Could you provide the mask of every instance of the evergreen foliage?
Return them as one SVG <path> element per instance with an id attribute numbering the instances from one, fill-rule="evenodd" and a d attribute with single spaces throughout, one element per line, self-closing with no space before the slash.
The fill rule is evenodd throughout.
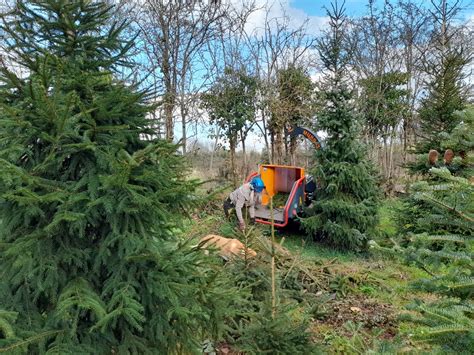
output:
<path id="1" fill-rule="evenodd" d="M 257 249 L 258 256 L 254 259 L 243 259 L 235 260 L 226 266 L 225 270 L 229 278 L 241 289 L 249 292 L 248 296 L 240 301 L 239 306 L 241 311 L 239 315 L 233 318 L 229 325 L 232 329 L 233 338 L 228 339 L 239 350 L 247 354 L 259 354 L 263 353 L 282 354 L 311 354 L 316 353 L 316 345 L 311 338 L 310 323 L 311 315 L 324 301 L 298 279 L 296 275 L 289 276 L 289 280 L 281 280 L 283 272 L 287 277 L 290 272 L 298 273 L 299 268 L 296 261 L 288 259 L 286 266 L 280 254 L 276 259 L 276 266 L 273 273 L 270 266 L 272 254 L 278 256 L 269 239 L 258 235 L 254 229 L 250 229 L 241 238 L 247 245 L 250 241 L 251 247 Z M 275 294 L 272 293 L 272 277 L 275 277 Z M 314 286 L 314 280 L 308 282 Z M 275 304 L 271 301 L 275 299 Z"/>
<path id="2" fill-rule="evenodd" d="M 423 64 L 426 77 L 425 86 L 426 96 L 422 99 L 419 111 L 419 119 L 418 140 L 414 152 L 423 157 L 431 149 L 440 151 L 444 135 L 449 134 L 461 121 L 456 112 L 465 109 L 469 99 L 469 88 L 465 80 L 468 74 L 468 67 L 472 59 L 472 54 L 467 41 L 462 36 L 470 36 L 455 24 L 456 17 L 460 9 L 459 2 L 442 1 L 438 4 L 432 3 L 435 7 L 432 13 L 435 26 L 430 39 L 430 50 L 427 54 Z M 425 173 L 431 168 L 415 163 L 407 165 L 412 173 Z"/>
<path id="3" fill-rule="evenodd" d="M 308 218 L 303 219 L 303 226 L 306 231 L 336 247 L 357 250 L 365 249 L 369 234 L 377 224 L 377 208 L 378 192 L 373 169 L 365 157 L 364 149 L 358 141 L 359 132 L 357 119 L 353 112 L 351 94 L 346 85 L 347 78 L 346 74 L 349 54 L 345 49 L 345 32 L 346 20 L 343 9 L 333 6 L 332 11 L 328 11 L 330 31 L 319 43 L 318 48 L 325 72 L 324 86 L 321 94 L 324 102 L 322 111 L 318 118 L 317 125 L 318 129 L 324 130 L 327 135 L 324 148 L 316 152 L 317 165 L 312 174 L 321 182 L 322 187 L 317 193 L 315 203 L 307 210 Z"/>
<path id="4" fill-rule="evenodd" d="M 431 182 L 423 181 L 413 185 L 413 198 L 424 203 L 424 214 L 417 219 L 418 228 L 424 232 L 410 235 L 410 244 L 404 249 L 397 248 L 397 253 L 402 253 L 408 261 L 415 264 L 427 273 L 428 277 L 417 281 L 412 285 L 413 289 L 433 293 L 438 300 L 430 303 L 417 301 L 408 308 L 417 313 L 406 314 L 403 318 L 422 325 L 413 336 L 418 339 L 438 344 L 447 349 L 461 352 L 474 347 L 474 241 L 473 237 L 474 223 L 474 186 L 465 178 L 452 176 L 446 168 L 432 168 L 430 172 L 436 180 Z"/>
<path id="5" fill-rule="evenodd" d="M 249 75 L 243 70 L 234 70 L 230 68 L 226 68 L 224 75 L 217 80 L 209 91 L 201 96 L 202 102 L 202 106 L 209 114 L 211 123 L 215 124 L 223 131 L 222 136 L 228 141 L 230 146 L 232 171 L 234 186 L 237 185 L 235 166 L 235 152 L 238 141 L 238 135 L 248 122 L 255 120 L 255 104 L 254 104 L 257 87 L 257 82 L 255 78 Z"/>
<path id="6" fill-rule="evenodd" d="M 276 316 L 272 317 L 271 313 L 268 309 L 264 309 L 254 315 L 250 323 L 241 328 L 241 336 L 238 340 L 237 344 L 240 350 L 247 354 L 258 354 L 267 353 L 283 355 L 286 354 L 315 354 L 319 353 L 316 347 L 311 341 L 311 336 L 308 330 L 309 326 L 309 316 L 298 311 L 296 307 L 285 306 L 280 306 Z"/>
<path id="7" fill-rule="evenodd" d="M 4 65 L 0 67 L 0 221 L 0 352 L 97 354 L 114 353 L 195 353 L 206 336 L 217 338 L 224 328 L 221 322 L 233 313 L 228 301 L 237 297 L 237 292 L 199 252 L 176 242 L 174 235 L 176 224 L 191 204 L 195 183 L 187 179 L 187 171 L 173 144 L 159 140 L 144 141 L 143 137 L 151 134 L 145 114 L 153 108 L 146 105 L 146 93 L 138 90 L 135 84 L 118 81 L 113 73 L 128 63 L 127 53 L 133 44 L 121 35 L 127 24 L 111 21 L 113 9 L 104 3 L 85 0 L 18 1 L 13 12 L 3 15 L 2 30 L 9 35 L 8 49 L 24 73 L 21 77 L 14 68 Z"/>
<path id="8" fill-rule="evenodd" d="M 454 176 L 463 177 L 469 179 L 474 175 L 474 134 L 474 109 L 469 106 L 466 110 L 455 113 L 460 123 L 454 128 L 450 134 L 444 133 L 440 134 L 442 140 L 439 144 L 442 149 L 451 149 L 455 155 L 454 159 L 448 164 L 441 155 L 433 166 L 436 168 L 444 168 L 451 172 Z M 436 233 L 439 229 L 439 223 L 445 226 L 446 222 L 436 216 L 430 220 L 430 205 L 424 201 L 416 198 L 411 193 L 408 196 L 402 199 L 402 207 L 397 211 L 396 218 L 399 231 L 402 235 L 406 235 L 410 233 Z M 434 167 L 429 164 L 426 152 L 423 157 L 416 163 L 419 165 L 418 170 L 427 169 Z M 426 176 L 426 181 L 438 180 L 438 176 L 430 174 Z"/>
<path id="9" fill-rule="evenodd" d="M 379 76 L 372 76 L 361 81 L 361 85 L 363 89 L 362 99 L 363 103 L 362 111 L 366 122 L 368 133 L 373 139 L 381 136 L 384 140 L 389 138 L 389 128 L 397 126 L 408 109 L 406 104 L 407 90 L 399 88 L 403 85 L 406 85 L 408 78 L 406 73 L 394 71 L 383 74 Z"/>
<path id="10" fill-rule="evenodd" d="M 474 186 L 472 182 L 473 122 L 474 115 L 471 109 L 456 113 L 461 122 L 453 129 L 451 134 L 442 133 L 443 141 L 439 143 L 442 148 L 448 148 L 459 153 L 451 162 L 437 161 L 424 180 L 412 185 L 409 196 L 404 199 L 402 208 L 398 212 L 399 230 L 404 238 L 390 251 L 398 256 L 403 256 L 407 262 L 414 264 L 427 273 L 427 277 L 413 283 L 411 289 L 431 293 L 435 296 L 436 301 L 432 302 L 417 301 L 408 307 L 411 311 L 402 318 L 421 325 L 414 334 L 415 339 L 426 341 L 442 346 L 444 351 L 463 353 L 474 347 L 474 302 L 474 241 L 473 237 L 474 223 Z"/>
<path id="11" fill-rule="evenodd" d="M 463 71 L 468 62 L 462 55 L 462 53 L 452 52 L 442 57 L 438 62 L 432 63 L 432 78 L 428 85 L 428 94 L 421 103 L 421 107 L 419 113 L 421 136 L 421 140 L 417 147 L 417 151 L 423 153 L 430 149 L 440 149 L 440 138 L 442 133 L 450 133 L 455 126 L 459 123 L 459 118 L 454 113 L 465 108 L 467 101 L 466 90 L 463 83 L 464 78 Z"/>

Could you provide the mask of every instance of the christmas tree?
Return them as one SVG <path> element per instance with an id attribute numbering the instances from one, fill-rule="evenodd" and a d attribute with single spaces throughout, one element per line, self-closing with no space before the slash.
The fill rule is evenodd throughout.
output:
<path id="1" fill-rule="evenodd" d="M 312 173 L 321 184 L 321 188 L 316 195 L 316 199 L 307 212 L 310 217 L 303 219 L 303 227 L 314 236 L 337 247 L 356 250 L 365 249 L 368 238 L 367 233 L 371 231 L 377 222 L 377 199 L 378 193 L 373 169 L 365 157 L 364 149 L 358 141 L 358 125 L 351 102 L 351 94 L 346 85 L 346 73 L 349 54 L 345 49 L 346 19 L 342 8 L 333 5 L 332 11 L 328 11 L 330 29 L 326 36 L 319 42 L 318 48 L 325 74 L 323 89 L 321 93 L 324 108 L 318 117 L 317 125 L 318 129 L 325 131 L 327 135 L 324 148 L 317 151 L 316 156 L 317 164 Z"/>
<path id="2" fill-rule="evenodd" d="M 187 172 L 175 146 L 160 140 L 145 141 L 143 137 L 150 136 L 146 114 L 153 108 L 146 105 L 146 92 L 140 91 L 135 84 L 117 80 L 114 73 L 130 63 L 127 54 L 134 43 L 125 40 L 122 34 L 128 23 L 116 23 L 110 18 L 114 9 L 103 3 L 85 0 L 19 1 L 11 13 L 3 14 L 2 30 L 8 39 L 8 52 L 16 63 L 14 67 L 2 63 L 0 70 L 0 174 L 2 183 L 0 189 L 0 351 L 34 353 L 148 353 L 193 352 L 206 335 L 217 335 L 222 328 L 218 322 L 230 308 L 221 302 L 236 291 L 228 288 L 199 253 L 176 243 L 173 234 L 176 224 L 189 204 L 195 184 L 186 179 Z"/>
<path id="3" fill-rule="evenodd" d="M 403 319 L 422 325 L 412 334 L 415 339 L 437 344 L 443 347 L 443 352 L 447 351 L 461 353 L 474 346 L 473 298 L 474 294 L 474 242 L 473 238 L 474 222 L 474 187 L 472 179 L 473 173 L 473 133 L 474 113 L 471 108 L 457 114 L 461 122 L 452 130 L 451 134 L 440 134 L 443 139 L 439 144 L 442 148 L 453 152 L 453 156 L 445 155 L 444 161 L 436 160 L 425 179 L 412 185 L 408 196 L 403 199 L 403 205 L 398 212 L 398 221 L 401 238 L 393 248 L 385 251 L 403 258 L 406 262 L 416 265 L 424 272 L 426 276 L 411 285 L 413 291 L 421 291 L 432 294 L 431 302 L 418 300 L 409 306 L 410 312 L 404 315 Z"/>
<path id="4" fill-rule="evenodd" d="M 434 8 L 431 12 L 432 18 L 435 25 L 430 36 L 430 50 L 422 63 L 426 77 L 425 92 L 419 110 L 419 127 L 417 133 L 417 142 L 414 153 L 418 154 L 417 161 L 407 164 L 410 172 L 426 174 L 431 167 L 424 164 L 426 153 L 430 150 L 440 150 L 443 139 L 443 135 L 450 134 L 454 128 L 461 122 L 456 112 L 464 110 L 469 102 L 470 88 L 466 80 L 469 75 L 469 66 L 472 60 L 470 46 L 469 33 L 456 24 L 458 15 L 461 10 L 460 2 L 451 2 L 444 0 L 430 2 Z"/>
<path id="5" fill-rule="evenodd" d="M 418 300 L 408 307 L 412 311 L 404 315 L 403 319 L 419 324 L 413 335 L 414 339 L 421 340 L 440 345 L 447 351 L 462 353 L 467 349 L 472 349 L 474 345 L 473 299 L 474 295 L 474 243 L 472 231 L 474 230 L 474 185 L 465 178 L 453 176 L 447 168 L 431 168 L 431 180 L 418 182 L 412 186 L 412 198 L 419 201 L 423 213 L 419 213 L 415 221 L 419 233 L 408 234 L 409 244 L 403 248 L 397 244 L 391 251 L 398 256 L 404 256 L 406 261 L 417 266 L 425 272 L 427 276 L 412 284 L 412 290 L 427 292 L 433 294 L 435 301 L 429 302 Z"/>
<path id="6" fill-rule="evenodd" d="M 472 133 L 474 130 L 474 109 L 471 107 L 468 108 L 455 114 L 460 122 L 457 126 L 453 128 L 450 134 L 445 133 L 439 134 L 442 140 L 436 144 L 441 147 L 445 154 L 440 154 L 435 150 L 430 150 L 429 154 L 425 153 L 423 158 L 419 162 L 420 169 L 443 168 L 448 170 L 453 176 L 471 179 L 474 174 L 474 136 Z M 396 217 L 399 231 L 402 235 L 406 235 L 410 233 L 438 233 L 440 229 L 444 231 L 444 227 L 438 228 L 438 221 L 444 223 L 442 219 L 435 218 L 428 223 L 424 222 L 430 214 L 432 209 L 431 205 L 426 202 L 422 199 L 415 198 L 415 194 L 409 194 L 401 199 L 403 205 L 397 210 Z M 427 183 L 435 183 L 439 182 L 439 177 L 435 174 L 430 173 L 425 175 L 425 179 Z"/>

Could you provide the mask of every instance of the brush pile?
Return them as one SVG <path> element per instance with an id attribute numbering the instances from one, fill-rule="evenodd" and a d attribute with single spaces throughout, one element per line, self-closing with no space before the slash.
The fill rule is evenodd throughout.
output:
<path id="1" fill-rule="evenodd" d="M 286 204 L 287 201 L 289 197 L 289 193 L 278 192 L 277 194 L 273 196 L 273 206 L 276 208 L 283 208 Z"/>

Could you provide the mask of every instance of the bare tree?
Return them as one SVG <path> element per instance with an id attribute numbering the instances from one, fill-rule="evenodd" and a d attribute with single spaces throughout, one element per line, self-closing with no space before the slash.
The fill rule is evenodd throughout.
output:
<path id="1" fill-rule="evenodd" d="M 352 20 L 351 24 L 350 49 L 353 53 L 352 70 L 355 85 L 360 95 L 358 106 L 364 117 L 363 133 L 372 159 L 377 162 L 386 181 L 390 183 L 395 166 L 393 162 L 394 148 L 398 138 L 397 134 L 403 120 L 404 109 L 399 105 L 405 101 L 397 87 L 405 82 L 401 46 L 397 29 L 396 12 L 392 4 L 386 0 L 379 8 L 374 0 L 369 0 L 368 7 L 368 13 L 360 18 Z M 397 95 L 397 102 L 393 98 L 393 94 Z"/>
<path id="2" fill-rule="evenodd" d="M 180 100 L 179 95 L 183 99 L 188 93 L 189 83 L 188 76 L 201 49 L 217 35 L 219 21 L 226 13 L 226 7 L 219 2 L 146 0 L 139 8 L 135 15 L 136 23 L 141 30 L 141 34 L 150 70 L 154 75 L 155 87 L 159 93 L 159 101 L 162 106 L 162 111 L 165 130 L 165 137 L 169 140 L 173 140 L 174 136 L 175 111 Z M 186 102 L 182 101 L 180 107 L 181 115 L 185 115 L 182 119 L 182 139 L 183 151 L 186 151 L 186 119 L 187 115 Z"/>
<path id="3" fill-rule="evenodd" d="M 284 127 L 275 123 L 275 113 L 272 109 L 275 105 L 275 99 L 278 95 L 277 88 L 278 74 L 280 70 L 293 66 L 306 68 L 311 67 L 315 63 L 316 52 L 314 51 L 315 37 L 309 34 L 309 23 L 307 19 L 298 26 L 292 26 L 289 15 L 283 11 L 283 16 L 276 18 L 271 16 L 271 7 L 276 5 L 267 3 L 263 9 L 265 13 L 264 21 L 261 26 L 246 34 L 249 39 L 249 46 L 255 68 L 255 72 L 260 82 L 258 97 L 258 117 L 256 124 L 264 140 L 269 162 L 282 161 L 284 154 L 284 147 L 286 143 L 284 135 Z"/>
<path id="4" fill-rule="evenodd" d="M 427 13 L 416 3 L 411 0 L 400 0 L 398 3 L 397 19 L 398 35 L 403 48 L 403 67 L 407 75 L 407 103 L 408 109 L 404 118 L 403 125 L 403 161 L 406 162 L 408 148 L 414 143 L 415 135 L 416 106 L 422 86 L 423 76 L 421 70 L 421 59 L 426 48 L 428 28 L 429 23 Z"/>

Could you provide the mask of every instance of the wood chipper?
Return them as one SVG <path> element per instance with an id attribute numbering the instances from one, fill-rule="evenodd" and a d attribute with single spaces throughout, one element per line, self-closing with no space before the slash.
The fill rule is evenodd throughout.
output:
<path id="1" fill-rule="evenodd" d="M 303 211 L 304 206 L 309 205 L 314 198 L 314 194 L 316 190 L 316 184 L 311 175 L 305 175 L 305 171 L 302 167 L 268 164 L 262 164 L 257 171 L 252 173 L 247 177 L 246 182 L 250 182 L 254 178 L 258 176 L 262 179 L 265 185 L 265 189 L 262 194 L 262 204 L 255 208 L 256 223 L 271 224 L 272 216 L 276 227 L 286 227 L 290 221 L 298 217 Z M 321 149 L 321 141 L 316 134 L 307 129 L 299 127 L 296 127 L 288 131 L 288 135 L 295 137 L 301 134 L 310 140 L 314 145 L 316 149 Z M 270 208 L 270 198 L 273 197 L 273 214 Z"/>

